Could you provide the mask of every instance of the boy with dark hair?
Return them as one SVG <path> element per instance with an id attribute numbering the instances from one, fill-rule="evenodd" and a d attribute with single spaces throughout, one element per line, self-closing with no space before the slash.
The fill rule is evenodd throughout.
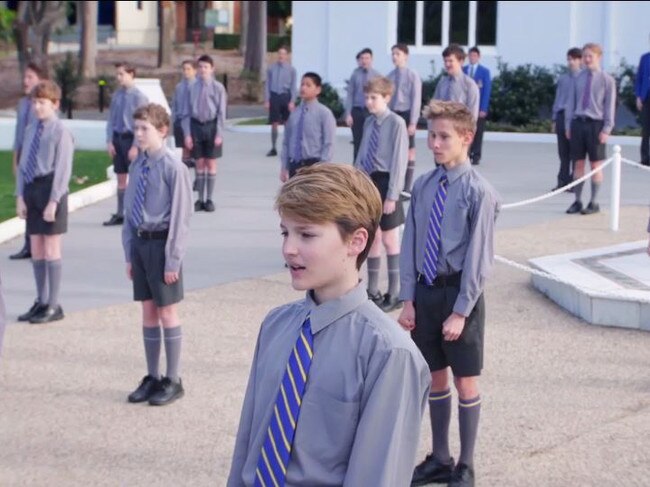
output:
<path id="1" fill-rule="evenodd" d="M 194 210 L 212 212 L 216 210 L 213 200 L 214 188 L 216 183 L 217 159 L 222 156 L 227 100 L 227 94 L 223 85 L 214 78 L 214 61 L 209 55 L 202 55 L 198 60 L 198 79 L 190 88 L 187 99 L 187 108 L 182 122 L 185 139 L 185 146 L 189 149 L 196 162 L 197 184 L 198 198 L 194 206 Z"/>
<path id="2" fill-rule="evenodd" d="M 128 180 L 129 164 L 138 156 L 138 150 L 134 141 L 133 130 L 133 113 L 139 107 L 145 105 L 148 101 L 146 96 L 134 86 L 134 80 L 137 71 L 134 66 L 125 62 L 120 62 L 115 64 L 117 82 L 120 88 L 112 95 L 109 113 L 106 136 L 108 154 L 112 158 L 114 171 L 117 177 L 117 212 L 104 222 L 103 226 L 121 225 L 124 221 L 124 213 L 123 209 L 124 195 Z"/>
<path id="3" fill-rule="evenodd" d="M 276 308 L 264 319 L 259 334 L 243 405 L 227 487 L 296 485 L 297 486 L 335 485 L 392 487 L 407 485 L 410 479 L 429 382 L 426 364 L 414 345 L 392 320 L 367 299 L 365 288 L 359 281 L 359 270 L 367 254 L 381 215 L 381 202 L 376 188 L 365 174 L 347 165 L 319 164 L 304 169 L 282 186 L 276 201 L 283 238 L 282 252 L 290 270 L 292 288 L 306 292 L 305 299 Z"/>
<path id="4" fill-rule="evenodd" d="M 34 87 L 31 94 L 34 119 L 26 129 L 17 174 L 17 216 L 26 220 L 26 231 L 30 238 L 33 268 L 36 285 L 37 297 L 32 307 L 25 313 L 19 316 L 18 320 L 33 323 L 45 323 L 63 319 L 64 315 L 59 302 L 62 267 L 61 235 L 67 232 L 67 221 L 68 213 L 67 202 L 74 150 L 73 136 L 57 116 L 61 95 L 59 87 L 51 81 L 43 80 Z"/>
<path id="5" fill-rule="evenodd" d="M 446 482 L 452 487 L 474 486 L 473 451 L 477 435 L 481 401 L 477 382 L 483 365 L 483 344 L 485 313 L 483 294 L 485 280 L 493 262 L 495 220 L 499 210 L 499 197 L 489 183 L 472 168 L 468 157 L 476 122 L 474 117 L 465 106 L 457 102 L 441 102 L 433 100 L 425 111 L 429 129 L 428 145 L 440 166 L 421 176 L 415 183 L 403 237 L 400 267 L 401 275 L 401 296 L 404 300 L 404 308 L 398 321 L 410 334 L 429 365 L 432 381 L 429 403 L 434 452 L 415 468 L 411 485 L 418 486 L 434 482 Z M 448 434 L 451 411 L 451 397 L 448 372 L 450 366 L 459 398 L 459 424 L 461 448 L 459 462 L 455 466 L 449 450 Z"/>
<path id="6" fill-rule="evenodd" d="M 570 141 L 566 138 L 565 115 L 565 108 L 569 98 L 575 79 L 581 70 L 582 60 L 582 49 L 575 47 L 567 50 L 567 62 L 568 72 L 563 74 L 558 78 L 554 103 L 552 109 L 553 130 L 555 131 L 557 137 L 558 151 L 560 162 L 560 166 L 557 178 L 557 186 L 552 190 L 555 190 L 567 185 L 573 180 L 572 175 L 570 147 Z"/>
<path id="7" fill-rule="evenodd" d="M 365 99 L 364 86 L 371 80 L 382 75 L 372 67 L 373 55 L 372 50 L 368 48 L 363 48 L 357 55 L 357 59 L 358 67 L 352 72 L 347 87 L 347 94 L 345 104 L 345 116 L 346 124 L 351 127 L 353 139 L 353 160 L 356 160 L 360 145 L 365 121 L 369 114 L 365 104 Z"/>
<path id="8" fill-rule="evenodd" d="M 276 146 L 278 135 L 278 125 L 286 123 L 291 111 L 295 109 L 295 101 L 297 94 L 297 76 L 295 68 L 289 62 L 289 47 L 282 45 L 278 50 L 278 60 L 268 68 L 265 86 L 265 107 L 269 112 L 269 122 L 272 126 L 271 133 L 272 148 L 267 154 L 268 157 L 277 156 Z"/>
<path id="9" fill-rule="evenodd" d="M 286 124 L 281 155 L 281 164 L 280 179 L 283 183 L 289 178 L 294 176 L 299 169 L 320 162 L 331 162 L 333 155 L 334 140 L 336 128 L 336 120 L 330 109 L 318 101 L 318 97 L 321 93 L 322 79 L 317 73 L 307 72 L 302 77 L 300 89 L 301 104 L 292 112 Z"/>
<path id="10" fill-rule="evenodd" d="M 364 87 L 366 106 L 370 114 L 364 125 L 360 150 L 354 165 L 368 174 L 378 189 L 382 200 L 382 218 L 370 250 L 367 264 L 368 274 L 367 290 L 369 298 L 384 311 L 389 312 L 402 306 L 399 297 L 399 257 L 400 253 L 399 234 L 399 226 L 404 223 L 404 213 L 400 196 L 407 166 L 407 151 L 408 137 L 404 120 L 388 108 L 394 86 L 387 77 L 379 77 L 371 80 Z M 379 290 L 378 285 L 382 245 L 386 252 L 388 277 L 388 291 L 384 295 Z"/>
<path id="11" fill-rule="evenodd" d="M 586 43 L 582 49 L 584 69 L 576 76 L 565 109 L 565 119 L 566 135 L 570 142 L 571 158 L 574 162 L 574 179 L 580 179 L 585 173 L 585 160 L 588 155 L 592 170 L 599 168 L 606 157 L 606 143 L 615 123 L 616 85 L 613 77 L 601 69 L 602 48 L 596 43 Z M 584 182 L 574 186 L 575 202 L 567 209 L 566 213 L 573 214 L 580 213 L 584 215 L 600 212 L 597 196 L 603 180 L 602 171 L 598 171 L 591 178 L 591 200 L 584 209 L 581 199 Z"/>
<path id="12" fill-rule="evenodd" d="M 17 176 L 17 168 L 20 160 L 25 132 L 28 125 L 33 121 L 34 117 L 32 107 L 32 101 L 30 97 L 31 92 L 41 79 L 46 79 L 40 67 L 34 63 L 29 63 L 25 68 L 22 81 L 23 95 L 18 102 L 14 141 L 12 157 L 12 165 L 14 176 Z M 13 260 L 26 259 L 31 258 L 30 241 L 29 235 L 25 231 L 24 243 L 22 249 L 9 257 Z"/>
<path id="13" fill-rule="evenodd" d="M 134 300 L 142 302 L 143 334 L 146 360 L 148 372 L 136 390 L 128 396 L 128 402 L 135 403 L 148 401 L 150 405 L 166 405 L 182 397 L 184 391 L 178 371 L 179 367 L 182 335 L 176 304 L 183 299 L 182 261 L 186 250 L 192 206 L 191 186 L 188 168 L 165 146 L 165 139 L 169 133 L 170 119 L 164 107 L 154 104 L 149 104 L 135 111 L 135 139 L 141 152 L 130 168 L 130 178 L 125 197 L 125 213 L 127 217 L 122 230 L 122 240 L 127 265 L 126 274 L 133 282 Z M 166 376 L 161 379 L 159 373 L 159 360 L 161 345 L 161 324 L 163 329 L 167 367 Z"/>
<path id="14" fill-rule="evenodd" d="M 409 199 L 415 167 L 415 135 L 421 110 L 422 82 L 417 72 L 407 67 L 409 52 L 409 47 L 401 42 L 392 46 L 391 51 L 392 60 L 395 67 L 387 76 L 392 83 L 394 88 L 389 107 L 393 111 L 404 119 L 407 127 L 408 137 L 408 159 L 403 190 L 405 199 Z"/>
<path id="15" fill-rule="evenodd" d="M 491 92 L 491 75 L 489 69 L 479 63 L 481 55 L 478 47 L 475 46 L 470 48 L 468 56 L 469 60 L 469 64 L 463 67 L 463 72 L 476 82 L 479 92 L 479 109 L 476 132 L 470 151 L 470 160 L 473 165 L 479 165 L 482 153 L 482 146 L 483 136 L 489 104 Z"/>
<path id="16" fill-rule="evenodd" d="M 447 76 L 442 77 L 436 86 L 433 97 L 434 100 L 459 102 L 466 106 L 474 118 L 474 120 L 478 120 L 479 114 L 479 90 L 477 85 L 474 80 L 464 73 L 462 67 L 465 57 L 465 53 L 461 46 L 455 44 L 451 44 L 443 50 L 442 55 Z"/>

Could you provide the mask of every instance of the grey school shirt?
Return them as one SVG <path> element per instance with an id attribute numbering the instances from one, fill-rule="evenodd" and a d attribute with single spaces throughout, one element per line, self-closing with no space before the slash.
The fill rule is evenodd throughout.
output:
<path id="1" fill-rule="evenodd" d="M 347 88 L 347 94 L 345 104 L 345 116 L 350 115 L 352 108 L 358 107 L 365 108 L 365 98 L 364 87 L 367 82 L 382 75 L 379 72 L 372 68 L 366 69 L 358 67 L 352 72 Z"/>
<path id="2" fill-rule="evenodd" d="M 467 107 L 472 115 L 475 121 L 478 120 L 480 99 L 478 87 L 475 81 L 470 77 L 461 71 L 459 74 L 442 76 L 439 81 L 434 92 L 433 99 L 445 101 L 452 101 L 461 103 Z"/>
<path id="3" fill-rule="evenodd" d="M 589 69 L 583 69 L 576 77 L 568 98 L 565 111 L 565 126 L 569 128 L 572 119 L 578 116 L 585 116 L 594 119 L 604 121 L 602 132 L 610 134 L 614 126 L 615 109 L 616 99 L 616 84 L 613 77 L 599 69 L 592 71 L 592 79 L 587 108 L 583 108 L 583 96 L 587 85 L 589 73 Z"/>
<path id="4" fill-rule="evenodd" d="M 386 199 L 397 201 L 403 188 L 408 158 L 408 135 L 405 121 L 399 116 L 388 109 L 379 116 L 371 115 L 364 121 L 363 134 L 361 143 L 354 166 L 361 169 L 368 152 L 370 139 L 375 123 L 379 123 L 379 143 L 374 161 L 374 171 L 390 172 L 388 190 Z"/>
<path id="5" fill-rule="evenodd" d="M 297 76 L 295 68 L 288 63 L 282 63 L 278 61 L 270 66 L 267 71 L 267 76 L 265 86 L 265 100 L 267 103 L 270 99 L 271 93 L 281 94 L 286 93 L 290 93 L 292 102 L 297 96 Z"/>
<path id="6" fill-rule="evenodd" d="M 149 99 L 135 86 L 118 89 L 113 95 L 111 100 L 109 117 L 107 124 L 106 137 L 107 143 L 112 142 L 113 132 L 122 133 L 134 131 L 134 126 L 133 115 L 136 109 L 147 104 Z"/>
<path id="7" fill-rule="evenodd" d="M 296 148 L 299 122 L 302 111 L 305 110 L 303 124 L 303 134 L 301 142 L 302 152 L 302 159 L 308 159 L 315 158 L 322 162 L 330 162 L 333 157 L 333 146 L 336 127 L 336 121 L 330 109 L 316 100 L 303 102 L 292 111 L 285 127 L 281 154 L 282 168 L 289 169 L 289 160 L 297 159 Z"/>
<path id="8" fill-rule="evenodd" d="M 187 79 L 185 78 L 177 84 L 172 101 L 171 109 L 173 122 L 180 122 L 183 118 L 187 116 L 188 105 L 187 98 L 189 95 L 189 89 L 196 81 L 196 79 Z"/>
<path id="9" fill-rule="evenodd" d="M 35 177 L 45 176 L 53 173 L 53 181 L 49 201 L 59 202 L 62 196 L 69 192 L 69 182 L 71 177 L 74 149 L 74 140 L 72 134 L 55 114 L 49 119 L 43 121 L 43 129 L 37 151 Z M 17 173 L 17 187 L 16 192 L 17 196 L 24 196 L 24 176 L 23 171 L 27 164 L 32 143 L 37 131 L 39 121 L 34 116 L 34 121 L 27 127 Z"/>
<path id="10" fill-rule="evenodd" d="M 413 70 L 407 67 L 402 68 L 396 68 L 390 72 L 387 76 L 394 85 L 394 93 L 390 100 L 389 107 L 392 111 L 401 112 L 410 111 L 410 125 L 416 125 L 420 116 L 422 95 L 422 83 L 418 74 Z"/>
<path id="11" fill-rule="evenodd" d="M 572 72 L 564 73 L 558 78 L 555 97 L 552 109 L 552 120 L 557 121 L 558 112 L 565 110 L 575 79 L 580 71 L 574 73 Z"/>
<path id="12" fill-rule="evenodd" d="M 189 89 L 189 96 L 186 97 L 187 104 L 184 118 L 182 120 L 182 126 L 185 137 L 191 135 L 190 128 L 190 119 L 195 119 L 201 122 L 205 122 L 217 119 L 217 135 L 223 136 L 225 124 L 227 100 L 227 94 L 224 85 L 212 78 L 206 81 L 198 77 L 195 82 Z M 204 86 L 207 91 L 206 95 L 207 103 L 202 109 L 201 104 L 201 92 Z"/>
<path id="13" fill-rule="evenodd" d="M 443 165 L 419 177 L 414 184 L 411 201 L 403 235 L 400 258 L 400 299 L 414 301 L 418 273 L 423 273 L 423 263 L 430 215 L 441 176 L 446 173 L 448 177 L 447 195 L 441 227 L 440 252 L 437 265 L 437 275 L 448 275 L 462 272 L 460 291 L 452 310 L 467 317 L 483 291 L 485 280 L 493 264 L 494 252 L 494 226 L 500 207 L 499 196 L 489 183 L 467 161 L 447 171 Z"/>
<path id="14" fill-rule="evenodd" d="M 318 305 L 309 292 L 304 300 L 282 306 L 270 312 L 263 322 L 259 333 L 240 420 L 227 487 L 253 486 L 255 471 L 286 365 L 305 318 L 309 313 L 314 339 L 313 356 L 296 430 L 286 477 L 286 486 L 358 486 L 389 487 L 409 485 L 415 461 L 421 421 L 429 393 L 430 377 L 428 366 L 407 333 L 393 320 L 368 300 L 365 286 L 361 283 L 340 298 Z"/>
<path id="15" fill-rule="evenodd" d="M 26 127 L 35 119 L 32 110 L 32 104 L 30 96 L 23 96 L 19 101 L 17 108 L 16 124 L 13 148 L 13 152 L 19 152 L 22 150 Z"/>
<path id="16" fill-rule="evenodd" d="M 137 187 L 142 174 L 143 165 L 147 164 L 150 168 L 145 192 L 144 221 L 139 229 L 147 231 L 169 231 L 165 248 L 165 272 L 178 272 L 187 247 L 190 219 L 193 210 L 192 197 L 192 186 L 188 169 L 175 155 L 171 150 L 164 146 L 159 150 L 151 153 L 141 152 L 136 160 L 129 166 L 129 180 L 124 199 L 124 211 L 125 217 L 122 232 L 122 240 L 127 264 L 131 261 L 131 245 L 136 229 L 130 221 Z"/>

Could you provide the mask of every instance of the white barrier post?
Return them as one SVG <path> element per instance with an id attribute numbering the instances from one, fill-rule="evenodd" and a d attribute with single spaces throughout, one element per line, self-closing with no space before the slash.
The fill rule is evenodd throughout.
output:
<path id="1" fill-rule="evenodd" d="M 621 149 L 620 145 L 615 145 L 613 149 L 614 151 L 613 160 L 611 166 L 611 184 L 610 217 L 610 230 L 615 232 L 619 230 L 620 197 L 621 173 Z"/>

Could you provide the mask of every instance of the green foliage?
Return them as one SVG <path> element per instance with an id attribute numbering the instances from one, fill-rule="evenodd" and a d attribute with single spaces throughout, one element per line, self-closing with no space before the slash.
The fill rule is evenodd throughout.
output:
<path id="1" fill-rule="evenodd" d="M 267 13 L 268 17 L 279 17 L 285 19 L 291 16 L 292 12 L 292 1 L 267 1 Z"/>
<path id="2" fill-rule="evenodd" d="M 614 73 L 611 73 L 616 82 L 617 90 L 617 103 L 623 105 L 631 111 L 631 113 L 637 113 L 636 104 L 636 97 L 634 88 L 636 73 L 636 69 L 634 66 L 627 64 L 625 58 L 622 58 L 617 69 Z M 638 114 L 637 116 L 637 122 L 639 121 Z"/>
<path id="3" fill-rule="evenodd" d="M 544 112 L 549 112 L 554 99 L 555 89 L 555 79 L 550 69 L 544 67 L 527 64 L 512 68 L 498 60 L 498 75 L 493 79 L 489 113 L 489 120 L 497 122 L 507 123 L 517 126 L 526 125 L 538 120 Z"/>
<path id="4" fill-rule="evenodd" d="M 62 61 L 58 63 L 54 66 L 55 80 L 61 89 L 62 93 L 61 104 L 61 111 L 70 115 L 73 108 L 78 88 L 81 84 L 82 80 L 79 70 L 78 64 L 72 53 L 68 52 L 65 56 Z"/>
<path id="5" fill-rule="evenodd" d="M 240 38 L 240 34 L 214 34 L 213 45 L 214 49 L 225 50 L 233 50 L 239 48 Z M 291 36 L 284 36 L 269 34 L 267 37 L 267 52 L 275 52 L 282 45 L 291 45 Z"/>
<path id="6" fill-rule="evenodd" d="M 344 108 L 342 102 L 338 93 L 329 83 L 323 83 L 321 89 L 321 93 L 318 98 L 319 102 L 328 107 L 333 113 L 337 121 L 340 119 L 344 112 Z"/>
<path id="7" fill-rule="evenodd" d="M 4 8 L 6 9 L 0 9 L 0 42 L 5 43 L 12 43 L 14 39 L 13 36 L 13 23 L 16 17 L 16 13 L 14 11 Z"/>

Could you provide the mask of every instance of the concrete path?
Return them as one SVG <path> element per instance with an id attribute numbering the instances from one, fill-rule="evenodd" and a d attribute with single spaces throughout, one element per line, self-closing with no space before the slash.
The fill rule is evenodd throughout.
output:
<path id="1" fill-rule="evenodd" d="M 138 305 L 131 302 L 119 242 L 119 229 L 100 227 L 113 208 L 113 200 L 73 213 L 65 243 L 63 304 L 69 316 L 51 326 L 9 325 L 0 370 L 0 485 L 224 485 L 258 324 L 270 308 L 300 296 L 290 288 L 282 263 L 277 217 L 271 207 L 277 187 L 278 161 L 265 158 L 269 137 L 227 133 L 217 188 L 217 213 L 194 215 L 185 273 L 188 294 L 180 310 L 185 334 L 182 373 L 188 394 L 174 406 L 159 409 L 125 404 L 125 397 L 144 373 Z M 650 469 L 650 333 L 592 327 L 571 316 L 533 290 L 526 274 L 498 265 L 487 289 L 488 315 L 485 373 L 482 382 L 484 402 L 476 463 L 479 485 L 646 485 Z M 563 215 L 572 198 L 565 194 L 546 203 L 501 213 L 496 252 L 521 263 L 535 256 L 646 238 L 648 175 L 630 169 L 624 171 L 624 204 L 641 206 L 624 208 L 620 233 L 609 233 L 606 213 L 589 217 Z M 479 168 L 509 202 L 543 193 L 553 186 L 557 167 L 553 145 L 487 144 L 485 163 Z M 5 259 L 19 244 L 15 241 L 0 246 L 0 262 L 10 320 L 29 306 L 34 295 L 30 264 Z M 337 139 L 336 160 L 348 161 L 352 150 L 348 136 Z M 418 150 L 419 174 L 430 167 L 431 159 L 422 143 Z M 419 457 L 425 454 L 431 436 L 424 422 Z M 451 432 L 455 457 L 458 453 L 456 421 Z M 636 148 L 626 148 L 625 157 L 636 157 Z"/>

